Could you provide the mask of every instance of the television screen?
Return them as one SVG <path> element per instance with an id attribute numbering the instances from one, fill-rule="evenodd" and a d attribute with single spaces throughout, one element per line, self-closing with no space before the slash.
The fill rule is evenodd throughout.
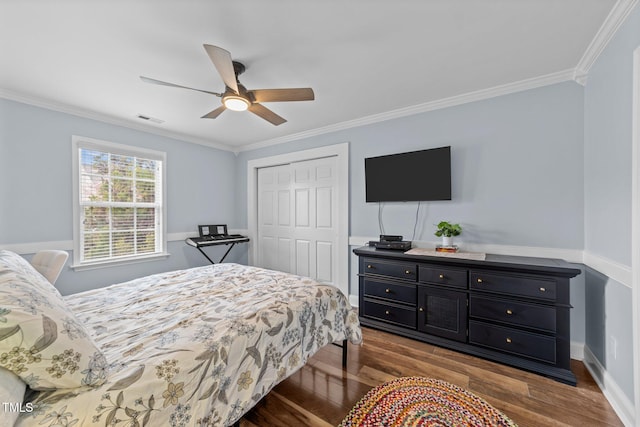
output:
<path id="1" fill-rule="evenodd" d="M 365 158 L 366 202 L 428 201 L 439 200 L 451 200 L 451 163 L 450 146 L 438 148 L 369 158 Z"/>

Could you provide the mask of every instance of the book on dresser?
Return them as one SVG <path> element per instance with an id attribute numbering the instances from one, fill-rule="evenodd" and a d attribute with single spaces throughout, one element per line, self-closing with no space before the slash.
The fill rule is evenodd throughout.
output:
<path id="1" fill-rule="evenodd" d="M 576 379 L 570 368 L 570 308 L 569 293 L 570 279 L 582 273 L 564 260 L 487 254 L 481 259 L 455 258 L 436 256 L 415 255 L 365 246 L 353 250 L 359 258 L 359 314 L 362 325 L 383 330 L 537 373 L 571 385 L 576 385 Z"/>

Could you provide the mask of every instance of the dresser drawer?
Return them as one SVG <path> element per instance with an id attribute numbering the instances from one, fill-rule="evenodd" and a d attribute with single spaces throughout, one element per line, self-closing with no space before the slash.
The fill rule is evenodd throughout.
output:
<path id="1" fill-rule="evenodd" d="M 369 258 L 364 260 L 364 274 L 373 274 L 409 280 L 416 281 L 417 277 L 415 264 L 378 261 L 374 259 Z"/>
<path id="2" fill-rule="evenodd" d="M 415 329 L 416 327 L 416 312 L 415 308 L 408 308 L 402 307 L 392 304 L 387 304 L 371 301 L 365 299 L 362 316 L 400 325 Z"/>
<path id="3" fill-rule="evenodd" d="M 364 278 L 364 295 L 369 296 L 387 299 L 393 301 L 414 305 L 416 304 L 416 294 L 417 290 L 415 285 L 405 285 L 381 281 L 370 278 Z"/>
<path id="4" fill-rule="evenodd" d="M 531 276 L 503 275 L 499 273 L 476 271 L 471 270 L 470 275 L 469 288 L 473 290 L 479 290 L 532 298 L 554 301 L 556 298 L 556 289 L 557 283 L 553 280 Z"/>
<path id="5" fill-rule="evenodd" d="M 554 307 L 544 306 L 511 301 L 474 295 L 471 295 L 469 301 L 469 316 L 491 321 L 495 321 L 551 332 L 556 332 L 556 311 Z"/>
<path id="6" fill-rule="evenodd" d="M 468 284 L 468 271 L 465 269 L 461 269 L 443 268 L 435 266 L 419 266 L 419 282 L 424 283 L 446 285 L 466 289 Z"/>
<path id="7" fill-rule="evenodd" d="M 511 328 L 497 326 L 475 321 L 469 321 L 469 343 L 479 345 L 506 352 L 554 364 L 556 363 L 556 342 L 555 338 L 538 334 L 531 333 Z"/>

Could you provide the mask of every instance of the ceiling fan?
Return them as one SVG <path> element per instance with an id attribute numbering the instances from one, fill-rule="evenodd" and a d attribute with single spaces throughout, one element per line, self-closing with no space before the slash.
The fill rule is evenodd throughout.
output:
<path id="1" fill-rule="evenodd" d="M 232 61 L 231 54 L 226 50 L 216 46 L 205 44 L 203 46 L 225 84 L 225 91 L 220 93 L 183 86 L 146 77 L 140 76 L 141 81 L 149 83 L 192 90 L 213 95 L 221 98 L 222 105 L 202 117 L 214 119 L 227 109 L 238 111 L 248 110 L 253 113 L 276 126 L 286 122 L 286 120 L 261 104 L 261 103 L 268 102 L 305 101 L 314 100 L 314 91 L 310 88 L 267 89 L 247 90 L 239 81 L 237 77 L 245 71 L 245 66 L 240 62 Z"/>

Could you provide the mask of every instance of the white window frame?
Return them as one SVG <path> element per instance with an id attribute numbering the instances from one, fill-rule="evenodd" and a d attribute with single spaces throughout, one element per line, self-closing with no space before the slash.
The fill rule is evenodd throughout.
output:
<path id="1" fill-rule="evenodd" d="M 143 262 L 169 256 L 167 251 L 166 212 L 166 168 L 166 153 L 159 151 L 85 137 L 72 135 L 73 189 L 73 263 L 71 267 L 75 270 L 81 270 Z M 150 254 L 135 255 L 108 259 L 81 261 L 82 236 L 80 221 L 82 217 L 80 199 L 80 182 L 81 178 L 80 157 L 80 149 L 90 149 L 115 154 L 155 160 L 162 162 L 160 174 L 161 186 L 161 207 L 158 220 L 160 224 L 157 229 L 161 250 Z"/>

